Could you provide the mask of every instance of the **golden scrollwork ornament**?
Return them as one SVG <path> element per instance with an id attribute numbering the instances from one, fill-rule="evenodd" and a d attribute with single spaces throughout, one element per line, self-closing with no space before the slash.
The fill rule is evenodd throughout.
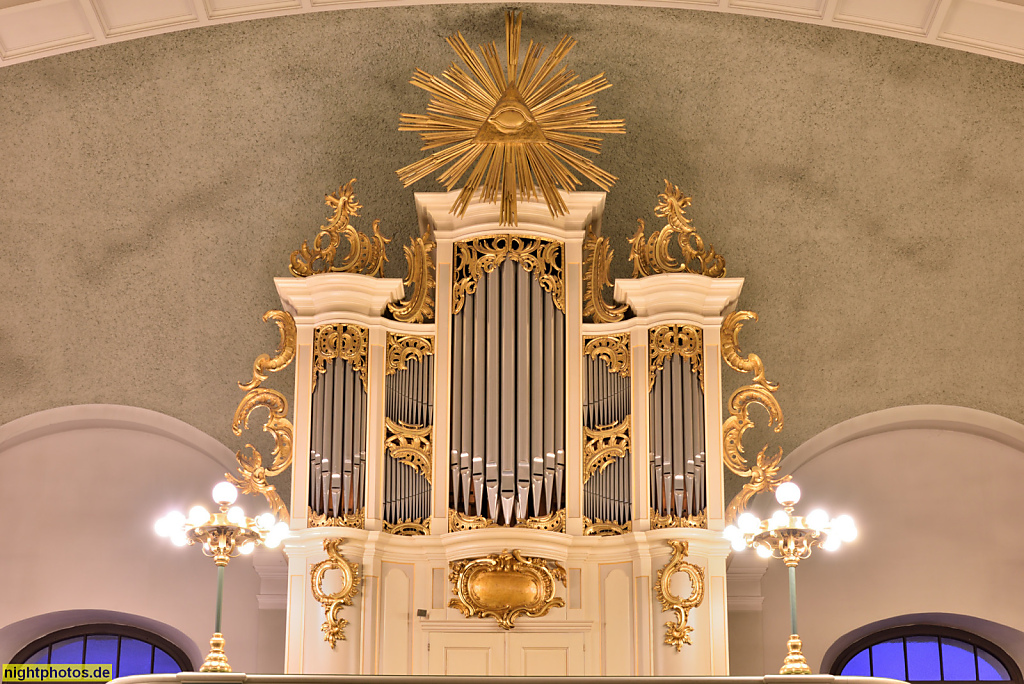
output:
<path id="1" fill-rule="evenodd" d="M 400 536 L 425 536 L 430 534 L 430 517 L 425 517 L 416 519 L 400 520 L 394 523 L 383 522 L 383 532 L 389 534 Z"/>
<path id="2" fill-rule="evenodd" d="M 710 246 L 705 246 L 703 239 L 695 230 L 685 214 L 685 209 L 691 205 L 691 198 L 683 195 L 679 188 L 665 180 L 665 192 L 659 195 L 659 202 L 654 213 L 659 217 L 668 219 L 668 223 L 645 240 L 645 225 L 643 219 L 638 219 L 639 227 L 634 237 L 629 240 L 631 251 L 629 259 L 634 265 L 633 278 L 662 273 L 690 273 L 712 277 L 724 277 L 726 273 L 724 258 Z M 679 249 L 679 256 L 674 256 L 671 252 L 673 240 Z"/>
<path id="3" fill-rule="evenodd" d="M 632 528 L 632 522 L 628 521 L 621 523 L 611 520 L 593 519 L 583 516 L 584 528 L 584 536 L 616 536 L 626 534 L 630 532 Z"/>
<path id="4" fill-rule="evenodd" d="M 524 556 L 517 549 L 479 558 L 451 562 L 449 578 L 454 596 L 449 603 L 449 607 L 456 608 L 467 617 L 494 618 L 503 629 L 512 629 L 519 616 L 539 617 L 547 614 L 552 608 L 565 606 L 564 600 L 555 596 L 555 581 L 566 584 L 566 570 L 556 562 L 544 559 Z"/>
<path id="5" fill-rule="evenodd" d="M 356 200 L 353 188 L 356 179 L 352 179 L 335 193 L 325 196 L 325 203 L 334 210 L 327 224 L 322 225 L 311 246 L 304 240 L 301 248 L 292 253 L 290 259 L 290 272 L 297 277 L 305 277 L 321 273 L 336 272 L 357 273 L 378 277 L 382 275 L 383 262 L 387 261 L 385 246 L 390 241 L 379 233 L 379 219 L 372 223 L 372 237 L 360 232 L 349 223 L 350 218 L 357 216 L 362 206 Z M 339 262 L 335 263 L 342 236 L 349 242 L 349 251 Z"/>
<path id="6" fill-rule="evenodd" d="M 620 333 L 584 338 L 584 355 L 596 360 L 601 358 L 607 363 L 608 373 L 618 373 L 625 378 L 629 378 L 631 370 L 630 351 L 630 333 Z"/>
<path id="7" fill-rule="evenodd" d="M 307 527 L 346 527 L 358 529 L 365 529 L 365 509 L 361 509 L 357 512 L 344 514 L 337 516 L 329 516 L 325 514 L 315 512 L 311 507 L 307 507 Z"/>
<path id="8" fill-rule="evenodd" d="M 652 530 L 671 528 L 690 528 L 707 529 L 707 513 L 706 509 L 701 511 L 697 514 L 685 516 L 677 516 L 671 513 L 661 514 L 655 509 L 650 509 L 650 522 Z"/>
<path id="9" fill-rule="evenodd" d="M 432 483 L 432 447 L 431 440 L 433 427 L 431 425 L 421 426 L 411 425 L 385 417 L 385 450 L 388 455 L 406 464 L 425 478 L 427 482 Z"/>
<path id="10" fill-rule="evenodd" d="M 691 372 L 697 373 L 702 391 L 704 387 L 703 376 L 703 334 L 700 328 L 689 325 L 662 325 L 649 329 L 649 389 L 653 387 L 657 373 L 662 370 L 666 361 L 673 355 L 678 355 L 690 360 Z"/>
<path id="11" fill-rule="evenodd" d="M 468 241 L 456 242 L 454 246 L 453 281 L 453 314 L 458 314 L 462 309 L 467 295 L 475 293 L 479 278 L 485 273 L 490 273 L 507 259 L 517 262 L 527 271 L 534 275 L 543 289 L 551 294 L 555 306 L 561 311 L 565 311 L 563 267 L 563 244 L 559 241 L 523 235 L 502 234 Z"/>
<path id="12" fill-rule="evenodd" d="M 450 532 L 457 532 L 469 530 L 480 529 L 498 526 L 495 522 L 485 516 L 474 516 L 461 513 L 453 509 L 449 509 L 448 515 L 449 529 Z"/>
<path id="13" fill-rule="evenodd" d="M 433 255 L 436 245 L 433 235 L 432 227 L 428 224 L 423 235 L 412 239 L 410 246 L 403 247 L 408 267 L 408 274 L 403 280 L 406 295 L 401 301 L 388 303 L 388 309 L 395 320 L 412 323 L 433 323 L 435 302 L 435 267 Z"/>
<path id="14" fill-rule="evenodd" d="M 587 226 L 586 236 L 583 244 L 584 268 L 583 315 L 586 321 L 597 323 L 606 323 L 622 321 L 628 308 L 625 304 L 609 303 L 605 300 L 604 291 L 611 286 L 609 278 L 609 271 L 614 252 L 610 248 L 608 239 L 600 235 L 595 222 Z"/>
<path id="15" fill-rule="evenodd" d="M 389 376 L 406 368 L 409 361 L 414 360 L 422 362 L 426 356 L 434 355 L 433 339 L 429 337 L 413 335 L 406 335 L 387 332 L 387 352 L 385 366 L 385 375 Z"/>
<path id="16" fill-rule="evenodd" d="M 594 429 L 584 426 L 583 480 L 585 484 L 593 476 L 603 471 L 616 460 L 625 456 L 630 448 L 630 431 L 631 417 L 627 415 L 621 422 L 605 426 L 600 426 Z"/>
<path id="17" fill-rule="evenodd" d="M 324 549 L 329 557 L 325 560 L 317 563 L 311 570 L 311 585 L 313 596 L 324 608 L 326 619 L 321 628 L 325 635 L 324 640 L 330 643 L 332 650 L 338 640 L 345 640 L 344 628 L 349 622 L 339 614 L 344 606 L 351 606 L 362 582 L 358 564 L 346 560 L 340 551 L 345 539 L 337 538 L 323 540 Z M 324 591 L 323 583 L 326 572 L 337 569 L 341 575 L 341 588 L 329 594 Z"/>
<path id="18" fill-rule="evenodd" d="M 745 357 L 741 355 L 737 339 L 744 322 L 757 319 L 756 313 L 748 311 L 736 311 L 727 316 L 721 328 L 721 346 L 723 358 L 729 367 L 739 372 L 753 374 L 752 382 L 735 390 L 728 399 L 729 417 L 722 423 L 724 463 L 737 476 L 750 478 L 726 509 L 726 520 L 734 521 L 758 492 L 772 491 L 781 483 L 790 480 L 789 476 L 779 477 L 779 471 L 783 453 L 781 447 L 769 455 L 767 444 L 760 450 L 753 465 L 744 458 L 743 434 L 755 424 L 749 413 L 750 406 L 757 404 L 764 408 L 768 415 L 767 424 L 777 433 L 783 428 L 784 420 L 781 407 L 774 395 L 778 385 L 767 380 L 763 362 L 757 354 L 752 353 Z"/>
<path id="19" fill-rule="evenodd" d="M 264 465 L 262 455 L 250 442 L 245 445 L 249 452 L 237 451 L 238 477 L 229 473 L 225 474 L 226 479 L 239 487 L 241 492 L 247 494 L 260 494 L 265 497 L 273 513 L 285 521 L 290 520 L 286 505 L 274 486 L 268 482 L 268 478 L 282 474 L 292 465 L 293 426 L 288 417 L 288 403 L 283 394 L 276 390 L 262 387 L 262 382 L 267 379 L 269 373 L 277 372 L 287 367 L 294 358 L 296 351 L 296 326 L 291 314 L 273 309 L 263 316 L 263 321 L 273 321 L 279 329 L 280 341 L 274 356 L 260 355 L 253 364 L 253 378 L 248 382 L 239 382 L 239 387 L 247 390 L 235 411 L 232 423 L 232 431 L 237 436 L 241 436 L 244 429 L 248 429 L 251 414 L 259 409 L 268 409 L 269 415 L 261 429 L 273 437 L 275 446 L 271 453 L 273 460 L 269 467 Z"/>
<path id="20" fill-rule="evenodd" d="M 326 372 L 327 362 L 333 358 L 351 363 L 351 370 L 359 375 L 365 392 L 368 387 L 367 369 L 368 337 L 368 329 L 359 325 L 339 324 L 319 326 L 314 332 L 313 355 L 313 367 L 314 371 L 312 388 L 314 389 L 319 375 Z"/>
<path id="21" fill-rule="evenodd" d="M 667 622 L 664 643 L 675 647 L 678 653 L 684 644 L 692 644 L 691 635 L 693 628 L 688 625 L 688 617 L 691 610 L 703 602 L 705 591 L 703 569 L 685 560 L 688 552 L 688 542 L 679 540 L 668 540 L 668 544 L 673 550 L 670 560 L 658 573 L 655 585 L 657 600 L 662 604 L 662 611 L 675 611 L 677 620 Z M 690 594 L 684 598 L 677 595 L 671 590 L 671 582 L 674 575 L 681 572 L 687 575 L 690 583 Z"/>

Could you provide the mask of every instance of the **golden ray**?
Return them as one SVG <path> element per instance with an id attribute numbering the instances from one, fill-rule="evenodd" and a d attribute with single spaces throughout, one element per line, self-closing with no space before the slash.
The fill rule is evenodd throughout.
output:
<path id="1" fill-rule="evenodd" d="M 500 222 L 505 225 L 517 225 L 517 200 L 542 197 L 553 217 L 566 214 L 567 208 L 559 191 L 572 191 L 582 183 L 577 174 L 608 191 L 617 178 L 574 150 L 599 154 L 602 139 L 594 135 L 626 132 L 623 120 L 599 120 L 590 98 L 611 86 L 602 74 L 577 83 L 576 73 L 559 66 L 577 42 L 565 35 L 545 58 L 545 48 L 530 41 L 521 60 L 521 13 L 506 13 L 505 68 L 501 64 L 498 49 L 493 42 L 474 51 L 459 32 L 446 40 L 466 68 L 453 64 L 437 78 L 417 68 L 410 83 L 432 95 L 425 115 L 401 114 L 399 130 L 420 133 L 424 151 L 435 150 L 431 155 L 396 171 L 406 187 L 438 171 L 438 181 L 451 191 L 468 172 L 469 176 L 450 211 L 462 217 L 475 193 L 481 191 L 484 202 L 501 202 Z"/>

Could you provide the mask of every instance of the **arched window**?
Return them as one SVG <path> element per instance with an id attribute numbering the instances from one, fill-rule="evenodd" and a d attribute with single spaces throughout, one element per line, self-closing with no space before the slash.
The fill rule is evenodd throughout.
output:
<path id="1" fill-rule="evenodd" d="M 57 631 L 34 641 L 21 650 L 10 660 L 13 664 L 113 664 L 113 677 L 145 674 L 177 673 L 194 669 L 189 659 L 181 649 L 162 637 L 141 629 L 124 625 L 104 624 L 90 624 Z"/>
<path id="2" fill-rule="evenodd" d="M 889 629 L 874 633 L 855 642 L 838 656 L 830 670 L 833 675 L 885 677 L 910 682 L 968 682 L 993 681 L 1022 682 L 1021 671 L 1013 660 L 999 647 L 970 633 L 945 627 L 917 625 Z"/>

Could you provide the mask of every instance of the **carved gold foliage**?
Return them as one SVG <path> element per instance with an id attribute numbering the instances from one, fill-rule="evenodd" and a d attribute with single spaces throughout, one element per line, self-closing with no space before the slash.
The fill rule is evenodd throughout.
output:
<path id="1" fill-rule="evenodd" d="M 667 359 L 674 354 L 689 358 L 691 363 L 691 372 L 697 373 L 702 391 L 704 387 L 703 376 L 703 352 L 702 329 L 689 325 L 662 325 L 649 330 L 649 389 L 653 388 L 657 373 L 662 370 Z"/>
<path id="2" fill-rule="evenodd" d="M 410 335 L 403 335 L 389 332 L 387 336 L 387 354 L 385 366 L 385 375 L 389 376 L 400 370 L 404 370 L 409 360 L 414 359 L 418 361 L 423 361 L 424 357 L 434 353 L 433 339 L 429 337 Z"/>
<path id="3" fill-rule="evenodd" d="M 562 509 L 544 516 L 533 517 L 517 521 L 515 527 L 558 532 L 564 532 L 566 519 L 565 514 L 565 510 Z"/>
<path id="4" fill-rule="evenodd" d="M 602 359 L 607 363 L 609 372 L 618 373 L 625 378 L 629 378 L 631 370 L 630 349 L 630 333 L 620 333 L 622 334 L 607 335 L 585 338 L 584 355 L 588 356 L 595 360 Z"/>
<path id="5" fill-rule="evenodd" d="M 340 359 L 350 362 L 353 371 L 359 374 L 365 392 L 367 388 L 367 369 L 368 329 L 360 326 L 348 324 L 335 324 L 318 327 L 314 333 L 313 356 L 313 366 L 314 370 L 313 385 L 314 390 L 319 375 L 325 373 L 328 359 Z"/>
<path id="6" fill-rule="evenodd" d="M 523 235 L 502 234 L 468 241 L 456 242 L 454 246 L 453 285 L 453 315 L 462 311 L 466 296 L 475 292 L 479 278 L 485 273 L 490 273 L 507 259 L 517 262 L 528 272 L 532 272 L 544 290 L 550 293 L 557 308 L 565 312 L 563 265 L 563 244 L 557 241 Z"/>
<path id="7" fill-rule="evenodd" d="M 437 149 L 433 154 L 396 171 L 405 187 L 447 166 L 437 179 L 451 191 L 469 171 L 465 184 L 450 211 L 462 217 L 475 193 L 482 189 L 483 202 L 501 202 L 500 224 L 517 224 L 517 199 L 542 195 L 553 218 L 568 211 L 559 189 L 569 192 L 579 185 L 578 173 L 608 191 L 616 178 L 576 151 L 600 153 L 600 133 L 625 133 L 622 120 L 599 120 L 590 98 L 610 85 L 602 74 L 575 84 L 576 74 L 559 65 L 576 43 L 566 35 L 542 61 L 543 47 L 530 43 L 525 55 L 520 56 L 521 14 L 506 13 L 505 69 L 500 63 L 494 43 L 481 48 L 482 59 L 458 33 L 447 41 L 469 71 L 453 63 L 439 78 L 417 69 L 410 83 L 432 95 L 426 115 L 401 114 L 399 130 L 419 132 L 425 150 Z"/>
<path id="8" fill-rule="evenodd" d="M 630 533 L 632 524 L 631 521 L 620 523 L 613 521 L 607 521 L 596 518 L 592 520 L 584 515 L 583 519 L 585 536 L 616 536 Z"/>
<path id="9" fill-rule="evenodd" d="M 611 286 L 609 278 L 609 270 L 614 252 L 610 249 L 608 239 L 600 235 L 595 223 L 587 226 L 586 236 L 583 245 L 584 267 L 583 317 L 594 323 L 608 323 L 623 320 L 627 308 L 625 304 L 607 303 L 604 297 L 604 289 Z"/>
<path id="10" fill-rule="evenodd" d="M 735 390 L 728 400 L 729 416 L 723 423 L 723 447 L 725 464 L 733 473 L 750 479 L 727 507 L 726 519 L 731 521 L 743 511 L 752 497 L 760 491 L 772 491 L 781 483 L 790 480 L 789 476 L 778 477 L 783 453 L 780 446 L 773 455 L 768 455 L 768 445 L 761 449 L 756 459 L 755 465 L 751 466 L 744 456 L 743 434 L 755 424 L 750 415 L 750 406 L 759 404 L 768 414 L 767 424 L 777 433 L 783 428 L 784 420 L 781 407 L 774 395 L 779 386 L 766 379 L 764 365 L 759 356 L 752 353 L 745 357 L 741 355 L 737 340 L 739 332 L 746 321 L 757 320 L 757 314 L 747 311 L 735 311 L 725 318 L 721 331 L 721 343 L 723 357 L 728 366 L 739 372 L 753 374 L 752 382 Z"/>
<path id="11" fill-rule="evenodd" d="M 539 617 L 548 613 L 551 608 L 564 606 L 564 600 L 555 596 L 555 580 L 566 583 L 566 571 L 562 566 L 550 560 L 522 556 L 518 549 L 478 558 L 451 562 L 449 578 L 455 598 L 450 600 L 449 607 L 457 608 L 467 617 L 494 618 L 503 629 L 512 629 L 518 616 Z"/>
<path id="12" fill-rule="evenodd" d="M 482 516 L 472 516 L 463 514 L 453 509 L 449 509 L 448 513 L 449 531 L 454 532 L 492 527 L 497 527 L 497 524 L 489 518 Z"/>
<path id="13" fill-rule="evenodd" d="M 273 320 L 280 330 L 280 342 L 274 357 L 264 354 L 257 358 L 253 367 L 253 379 L 247 383 L 239 383 L 240 387 L 247 390 L 236 409 L 232 423 L 232 430 L 236 436 L 241 436 L 244 429 L 248 429 L 250 415 L 258 409 L 265 408 L 270 413 L 262 429 L 273 437 L 275 445 L 271 453 L 273 460 L 269 468 L 264 466 L 262 454 L 249 442 L 244 446 L 250 451 L 246 455 L 242 449 L 235 453 L 240 478 L 226 472 L 226 479 L 239 487 L 243 494 L 262 494 L 268 502 L 273 513 L 286 522 L 289 518 L 287 507 L 273 485 L 269 484 L 267 478 L 279 475 L 289 468 L 292 462 L 293 426 L 288 417 L 288 404 L 284 395 L 273 389 L 261 387 L 262 382 L 268 378 L 268 373 L 277 372 L 287 367 L 294 357 L 296 349 L 296 327 L 291 315 L 283 311 L 271 310 L 264 315 L 263 321 Z"/>
<path id="14" fill-rule="evenodd" d="M 633 278 L 660 273 L 676 273 L 685 272 L 712 277 L 724 277 L 726 273 L 724 258 L 710 246 L 705 247 L 704 240 L 696 233 L 684 210 L 691 205 L 691 198 L 683 195 L 679 188 L 665 180 L 665 192 L 659 195 L 659 203 L 654 210 L 657 216 L 669 220 L 665 226 L 645 240 L 645 225 L 643 219 L 638 219 L 639 227 L 634 237 L 629 240 L 631 251 L 629 259 L 634 265 Z M 674 256 L 671 249 L 673 241 L 679 246 L 679 256 Z"/>
<path id="15" fill-rule="evenodd" d="M 694 528 L 707 529 L 707 511 L 703 510 L 697 514 L 692 516 L 676 516 L 670 513 L 662 515 L 652 508 L 650 511 L 651 529 L 682 528 Z"/>
<path id="16" fill-rule="evenodd" d="M 315 512 L 310 506 L 307 510 L 307 527 L 346 527 L 358 529 L 365 529 L 365 509 L 354 513 L 345 514 L 335 517 L 329 516 Z"/>
<path id="17" fill-rule="evenodd" d="M 627 416 L 618 423 L 607 426 L 600 426 L 594 430 L 584 425 L 584 442 L 583 479 L 586 483 L 592 476 L 603 471 L 617 459 L 624 457 L 630 448 L 630 433 L 631 417 Z"/>
<path id="18" fill-rule="evenodd" d="M 346 560 L 340 551 L 345 539 L 323 539 L 324 548 L 328 555 L 327 559 L 316 564 L 311 570 L 311 587 L 314 598 L 323 606 L 326 619 L 321 629 L 325 634 L 324 638 L 334 650 L 337 641 L 346 639 L 344 629 L 349 622 L 339 615 L 345 605 L 351 606 L 362 582 L 358 564 Z M 324 592 L 323 581 L 326 573 L 332 569 L 341 572 L 341 587 L 338 591 L 328 594 Z"/>
<path id="19" fill-rule="evenodd" d="M 383 521 L 383 532 L 390 534 L 401 536 L 424 536 L 430 534 L 430 517 L 424 517 L 424 518 L 401 520 L 393 524 Z"/>
<path id="20" fill-rule="evenodd" d="M 408 267 L 408 274 L 403 280 L 406 296 L 401 301 L 388 303 L 388 308 L 396 320 L 411 323 L 428 323 L 433 321 L 435 303 L 434 299 L 436 282 L 434 259 L 432 255 L 436 245 L 433 235 L 432 227 L 428 224 L 423 235 L 412 239 L 410 246 L 403 247 Z"/>
<path id="21" fill-rule="evenodd" d="M 684 644 L 692 644 L 690 633 L 694 630 L 688 624 L 688 616 L 691 609 L 700 605 L 704 598 L 705 588 L 703 569 L 684 560 L 688 552 L 688 541 L 670 540 L 666 542 L 673 548 L 673 554 L 665 567 L 659 570 L 655 587 L 658 601 L 662 604 L 662 612 L 671 610 L 676 612 L 676 620 L 666 623 L 667 630 L 664 643 L 675 647 L 678 653 Z M 686 573 L 690 581 L 690 595 L 685 598 L 678 596 L 671 591 L 671 579 L 678 572 Z"/>
<path id="22" fill-rule="evenodd" d="M 385 449 L 388 455 L 404 463 L 421 474 L 428 482 L 432 483 L 432 426 L 413 426 L 400 421 L 396 422 L 385 416 Z"/>
<path id="23" fill-rule="evenodd" d="M 377 277 L 381 276 L 383 264 L 387 259 L 384 246 L 390 241 L 379 233 L 379 220 L 375 220 L 372 225 L 373 236 L 369 236 L 358 231 L 349 222 L 349 218 L 357 216 L 362 207 L 356 200 L 353 188 L 355 178 L 334 193 L 325 197 L 325 203 L 334 210 L 327 224 L 321 226 L 311 248 L 305 240 L 300 249 L 291 254 L 290 270 L 293 275 L 301 277 L 330 272 L 358 273 Z M 339 263 L 335 263 L 342 236 L 349 244 L 349 252 Z"/>

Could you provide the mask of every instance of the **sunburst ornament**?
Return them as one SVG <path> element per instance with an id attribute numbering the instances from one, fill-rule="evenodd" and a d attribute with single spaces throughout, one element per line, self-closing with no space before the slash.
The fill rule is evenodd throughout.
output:
<path id="1" fill-rule="evenodd" d="M 506 13 L 506 68 L 502 68 L 495 43 L 479 46 L 481 57 L 471 48 L 459 32 L 446 40 L 470 72 L 453 63 L 442 75 L 443 80 L 417 69 L 410 83 L 432 94 L 426 115 L 401 114 L 399 130 L 420 133 L 425 150 L 439 149 L 428 157 L 396 171 L 406 187 L 448 165 L 437 178 L 450 191 L 469 170 L 467 181 L 450 210 L 461 217 L 480 186 L 484 202 L 501 201 L 500 224 L 517 225 L 517 199 L 543 197 L 553 218 L 568 212 L 559 190 L 572 191 L 581 184 L 574 171 L 608 191 L 617 179 L 571 148 L 599 154 L 601 139 L 593 134 L 625 132 L 623 120 L 596 120 L 597 113 L 589 98 L 610 86 L 603 73 L 576 84 L 577 74 L 559 65 L 577 42 L 565 35 L 543 62 L 544 47 L 530 41 L 525 57 L 520 64 L 521 13 Z"/>

